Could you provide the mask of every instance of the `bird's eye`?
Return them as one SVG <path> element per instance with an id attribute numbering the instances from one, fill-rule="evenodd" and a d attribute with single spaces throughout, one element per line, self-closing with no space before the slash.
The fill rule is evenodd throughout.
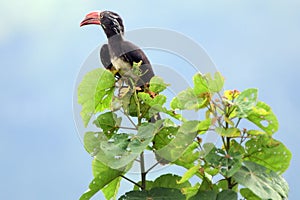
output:
<path id="1" fill-rule="evenodd" d="M 100 19 L 104 18 L 103 17 L 103 15 L 100 15 Z"/>

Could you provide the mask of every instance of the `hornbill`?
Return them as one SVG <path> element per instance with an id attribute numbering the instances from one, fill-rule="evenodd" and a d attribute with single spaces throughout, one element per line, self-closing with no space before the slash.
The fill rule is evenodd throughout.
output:
<path id="1" fill-rule="evenodd" d="M 127 77 L 134 78 L 135 84 L 136 87 L 143 91 L 149 86 L 150 79 L 154 76 L 154 73 L 150 62 L 144 52 L 138 47 L 132 43 L 128 41 L 124 40 L 124 28 L 123 21 L 120 16 L 116 13 L 111 11 L 103 11 L 101 12 L 92 12 L 86 15 L 84 19 L 80 24 L 80 26 L 90 25 L 91 24 L 100 25 L 103 29 L 106 35 L 108 40 L 108 44 L 104 44 L 101 48 L 100 53 L 100 58 L 102 63 L 105 68 L 113 72 L 116 78 L 119 79 L 123 77 Z M 134 63 L 138 63 L 141 62 L 140 71 L 140 75 L 136 76 L 132 71 L 132 67 Z M 160 115 L 158 113 L 157 116 L 151 118 L 150 122 L 154 122 L 158 119 L 160 119 Z M 156 95 L 150 92 L 149 93 L 152 97 Z M 127 83 L 129 85 L 131 84 Z"/>
<path id="2" fill-rule="evenodd" d="M 116 13 L 111 11 L 103 11 L 101 12 L 92 12 L 86 15 L 84 19 L 79 25 L 82 26 L 93 24 L 100 25 L 103 29 L 106 35 L 108 40 L 108 44 L 104 44 L 101 48 L 100 53 L 100 58 L 102 63 L 105 68 L 113 72 L 117 79 L 128 76 L 132 78 L 132 69 L 133 63 L 137 63 L 142 62 L 140 69 L 141 72 L 139 77 L 134 77 L 136 82 L 135 86 L 140 87 L 142 91 L 149 86 L 150 80 L 154 75 L 154 73 L 150 62 L 144 52 L 138 47 L 132 43 L 128 41 L 124 40 L 124 28 L 123 21 L 120 16 Z M 161 119 L 159 112 L 156 116 L 151 117 L 150 122 L 154 123 L 157 120 Z M 164 164 L 169 163 L 156 154 L 159 163 Z M 153 97 L 152 93 L 149 94 Z"/>
<path id="3" fill-rule="evenodd" d="M 80 23 L 80 26 L 88 25 L 93 24 L 100 25 L 103 29 L 106 35 L 108 40 L 108 44 L 104 44 L 101 48 L 100 53 L 100 58 L 102 63 L 105 68 L 113 72 L 118 80 L 123 76 L 134 76 L 131 70 L 134 62 L 137 63 L 142 62 L 142 65 L 140 67 L 141 75 L 138 77 L 133 77 L 137 80 L 136 86 L 143 88 L 149 83 L 151 78 L 155 75 L 148 59 L 144 52 L 138 47 L 132 43 L 128 41 L 124 40 L 124 27 L 123 22 L 121 18 L 117 13 L 110 11 L 104 11 L 100 12 L 92 12 L 86 15 L 85 19 Z"/>

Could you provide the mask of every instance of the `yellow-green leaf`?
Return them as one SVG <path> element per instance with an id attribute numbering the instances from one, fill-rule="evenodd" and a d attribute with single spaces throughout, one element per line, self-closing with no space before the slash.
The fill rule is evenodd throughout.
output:
<path id="1" fill-rule="evenodd" d="M 199 165 L 196 165 L 192 167 L 186 172 L 185 172 L 181 179 L 176 183 L 181 184 L 187 181 L 193 176 L 197 173 L 200 167 Z"/>
<path id="2" fill-rule="evenodd" d="M 279 126 L 277 118 L 271 109 L 272 108 L 265 103 L 263 102 L 258 102 L 256 106 L 252 109 L 252 112 L 248 115 L 247 119 L 252 122 L 264 131 L 270 135 L 272 135 L 276 132 L 277 132 Z"/>
<path id="3" fill-rule="evenodd" d="M 232 128 L 234 127 L 226 129 L 220 127 L 216 127 L 218 128 L 215 128 L 215 130 L 219 135 L 227 137 L 236 137 L 240 136 L 241 133 L 239 129 L 237 128 Z"/>

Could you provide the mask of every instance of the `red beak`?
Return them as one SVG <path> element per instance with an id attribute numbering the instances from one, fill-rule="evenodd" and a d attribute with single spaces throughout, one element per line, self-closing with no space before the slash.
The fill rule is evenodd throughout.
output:
<path id="1" fill-rule="evenodd" d="M 84 19 L 80 24 L 80 27 L 85 25 L 94 24 L 99 25 L 101 24 L 100 19 L 100 13 L 98 12 L 92 12 L 88 14 L 87 14 Z"/>

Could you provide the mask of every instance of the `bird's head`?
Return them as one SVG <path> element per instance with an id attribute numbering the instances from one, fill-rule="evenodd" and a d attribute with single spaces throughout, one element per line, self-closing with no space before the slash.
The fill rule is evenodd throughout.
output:
<path id="1" fill-rule="evenodd" d="M 124 29 L 123 22 L 121 18 L 117 13 L 110 11 L 103 11 L 101 12 L 92 12 L 86 15 L 84 19 L 80 24 L 80 26 L 83 26 L 92 24 L 101 25 L 108 38 L 114 35 L 119 34 L 123 35 L 124 33 Z"/>

